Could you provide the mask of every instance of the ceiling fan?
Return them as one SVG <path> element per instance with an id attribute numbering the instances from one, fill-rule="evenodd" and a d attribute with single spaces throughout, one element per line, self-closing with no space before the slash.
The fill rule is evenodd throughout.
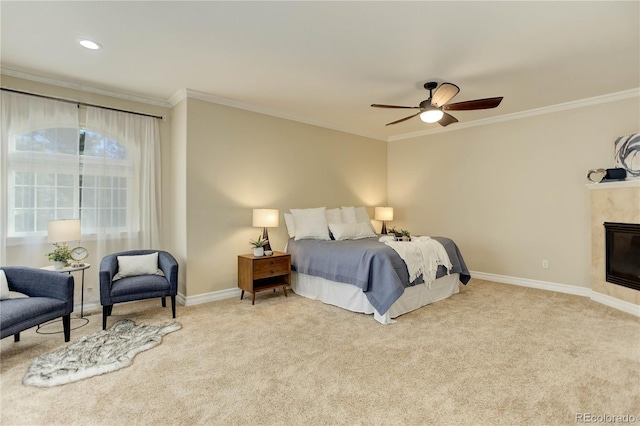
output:
<path id="1" fill-rule="evenodd" d="M 456 118 L 444 111 L 461 110 L 474 110 L 496 108 L 501 102 L 504 97 L 498 97 L 479 99 L 448 104 L 449 101 L 461 91 L 455 84 L 444 82 L 439 87 L 437 82 L 428 82 L 424 84 L 424 88 L 429 90 L 429 98 L 423 101 L 417 106 L 412 107 L 408 106 L 402 106 L 378 104 L 371 104 L 371 107 L 384 108 L 419 109 L 420 111 L 407 117 L 386 124 L 386 126 L 403 122 L 419 115 L 421 120 L 428 123 L 433 123 L 438 122 L 442 127 L 459 121 Z"/>

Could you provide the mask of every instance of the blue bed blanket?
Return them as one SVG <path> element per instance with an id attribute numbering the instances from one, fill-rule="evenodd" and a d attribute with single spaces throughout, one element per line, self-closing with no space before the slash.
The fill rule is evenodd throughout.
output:
<path id="1" fill-rule="evenodd" d="M 333 281 L 351 284 L 361 288 L 371 304 L 380 314 L 386 313 L 389 308 L 404 292 L 404 288 L 425 282 L 420 276 L 413 282 L 409 282 L 409 275 L 406 265 L 395 250 L 372 237 L 358 240 L 331 241 L 319 240 L 298 240 L 290 239 L 287 246 L 287 252 L 291 254 L 292 270 L 309 275 L 318 276 Z M 457 245 L 450 238 L 432 237 L 443 245 L 449 256 L 452 266 L 450 273 L 459 273 L 461 282 L 466 285 L 471 277 Z M 436 275 L 437 279 L 447 274 L 446 267 L 440 266 Z"/>

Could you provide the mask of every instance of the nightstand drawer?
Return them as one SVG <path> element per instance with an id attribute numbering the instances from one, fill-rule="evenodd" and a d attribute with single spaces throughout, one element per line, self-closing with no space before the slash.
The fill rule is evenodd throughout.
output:
<path id="1" fill-rule="evenodd" d="M 264 278 L 281 275 L 288 274 L 290 269 L 289 262 L 290 257 L 279 257 L 275 258 L 268 258 L 256 260 L 254 262 L 253 277 L 256 279 Z"/>

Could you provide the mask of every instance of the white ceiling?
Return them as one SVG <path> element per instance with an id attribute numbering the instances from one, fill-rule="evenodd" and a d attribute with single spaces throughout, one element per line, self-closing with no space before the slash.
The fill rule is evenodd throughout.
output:
<path id="1" fill-rule="evenodd" d="M 422 86 L 426 81 L 453 82 L 462 89 L 452 102 L 504 95 L 503 103 L 494 110 L 452 112 L 463 123 L 517 113 L 640 88 L 640 1 L 444 2 L 425 1 L 279 2 L 219 2 L 209 1 L 119 2 L 1 1 L 1 65 L 4 73 L 22 72 L 166 102 L 179 91 L 188 89 L 256 110 L 386 140 L 440 127 L 415 118 L 389 127 L 383 125 L 411 114 L 412 110 L 372 109 L 369 104 L 377 103 L 415 106 L 429 96 Z M 85 50 L 76 43 L 78 38 L 90 38 L 104 45 L 100 51 Z"/>

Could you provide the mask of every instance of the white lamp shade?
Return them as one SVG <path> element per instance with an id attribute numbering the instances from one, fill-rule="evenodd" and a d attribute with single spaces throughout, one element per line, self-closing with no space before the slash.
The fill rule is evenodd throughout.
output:
<path id="1" fill-rule="evenodd" d="M 253 227 L 279 227 L 279 209 L 253 209 Z"/>
<path id="2" fill-rule="evenodd" d="M 386 221 L 392 221 L 393 219 L 393 208 L 391 207 L 375 207 L 375 220 Z"/>
<path id="3" fill-rule="evenodd" d="M 79 241 L 81 238 L 81 228 L 79 219 L 70 219 L 66 220 L 48 221 L 48 243 L 56 243 L 72 241 Z"/>

